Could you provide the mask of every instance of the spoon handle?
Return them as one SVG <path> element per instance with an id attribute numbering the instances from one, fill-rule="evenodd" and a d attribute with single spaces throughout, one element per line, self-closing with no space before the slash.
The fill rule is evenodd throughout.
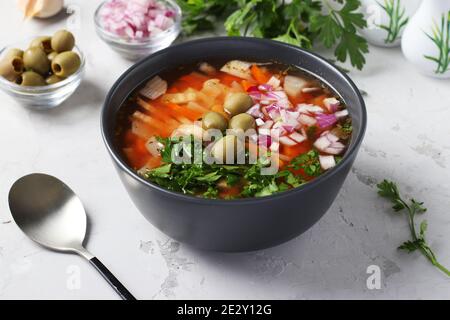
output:
<path id="1" fill-rule="evenodd" d="M 89 261 L 97 270 L 104 278 L 114 289 L 119 295 L 123 300 L 137 300 L 107 268 L 98 258 L 94 257 L 89 260 Z"/>

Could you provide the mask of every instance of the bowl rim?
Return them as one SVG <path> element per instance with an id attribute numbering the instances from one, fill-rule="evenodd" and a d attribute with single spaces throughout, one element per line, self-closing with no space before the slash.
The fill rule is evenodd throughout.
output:
<path id="1" fill-rule="evenodd" d="M 79 69 L 73 74 L 61 81 L 54 84 L 42 86 L 22 86 L 10 81 L 0 76 L 0 85 L 8 90 L 12 90 L 17 93 L 23 94 L 38 95 L 42 94 L 43 95 L 51 93 L 75 81 L 81 77 L 84 72 L 86 61 L 85 55 L 82 51 L 79 46 L 75 45 L 74 47 L 75 51 L 80 57 L 81 63 Z M 8 50 L 15 47 L 11 45 L 3 47 L 0 51 L 0 57 Z"/>
<path id="2" fill-rule="evenodd" d="M 211 37 L 193 40 L 171 46 L 141 60 L 125 71 L 113 85 L 107 95 L 101 111 L 100 124 L 102 137 L 105 145 L 114 162 L 126 173 L 136 181 L 151 189 L 155 189 L 170 197 L 204 205 L 230 205 L 230 206 L 265 202 L 284 198 L 298 192 L 309 190 L 326 181 L 337 173 L 352 160 L 352 156 L 357 152 L 366 132 L 367 124 L 367 111 L 365 103 L 361 93 L 351 78 L 337 67 L 324 58 L 317 54 L 296 46 L 272 40 L 266 39 L 247 37 L 231 37 L 224 36 L 220 37 Z M 108 104 L 125 77 L 132 71 L 138 68 L 148 60 L 158 56 L 163 55 L 170 50 L 179 50 L 187 46 L 200 43 L 216 42 L 217 41 L 240 41 L 266 43 L 266 45 L 283 47 L 289 50 L 294 50 L 303 54 L 308 55 L 323 62 L 326 66 L 344 78 L 348 83 L 356 95 L 361 109 L 361 128 L 355 138 L 353 143 L 344 155 L 341 161 L 333 168 L 313 180 L 298 187 L 271 195 L 262 197 L 243 198 L 226 200 L 227 199 L 211 199 L 192 196 L 166 189 L 158 185 L 148 181 L 138 175 L 136 171 L 129 167 L 118 153 L 113 150 L 113 143 L 107 136 L 105 127 Z"/>
<path id="3" fill-rule="evenodd" d="M 159 33 L 155 36 L 141 39 L 129 39 L 123 38 L 113 33 L 106 30 L 102 25 L 99 18 L 100 14 L 100 11 L 103 7 L 109 0 L 105 0 L 98 6 L 94 14 L 94 23 L 97 31 L 103 36 L 107 37 L 107 41 L 108 40 L 120 45 L 129 46 L 129 48 L 146 46 L 155 44 L 162 40 L 166 37 L 174 33 L 179 34 L 181 30 L 182 11 L 180 6 L 176 2 L 172 0 L 156 0 L 160 2 L 165 2 L 169 4 L 175 11 L 175 15 L 174 24 L 167 29 Z"/>

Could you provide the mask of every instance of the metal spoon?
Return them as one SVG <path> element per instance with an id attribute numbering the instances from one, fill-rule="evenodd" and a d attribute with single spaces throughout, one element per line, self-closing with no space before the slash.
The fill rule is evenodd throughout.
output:
<path id="1" fill-rule="evenodd" d="M 9 205 L 13 218 L 22 231 L 30 238 L 36 242 L 50 249 L 62 252 L 75 253 L 87 259 L 108 282 L 120 296 L 123 300 L 136 300 L 133 296 L 107 268 L 94 256 L 83 247 L 83 242 L 86 234 L 87 216 L 81 201 L 69 187 L 57 178 L 44 174 L 31 174 L 18 179 L 11 188 L 9 194 Z"/>

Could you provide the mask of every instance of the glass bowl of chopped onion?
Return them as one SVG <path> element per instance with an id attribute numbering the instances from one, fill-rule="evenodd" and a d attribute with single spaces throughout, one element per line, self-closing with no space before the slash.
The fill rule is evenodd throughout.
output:
<path id="1" fill-rule="evenodd" d="M 115 51 L 125 58 L 131 60 L 137 60 L 169 46 L 178 36 L 181 30 L 181 21 L 182 13 L 180 8 L 175 1 L 169 0 L 107 0 L 100 5 L 96 11 L 94 19 L 97 33 L 101 39 L 111 47 Z"/>

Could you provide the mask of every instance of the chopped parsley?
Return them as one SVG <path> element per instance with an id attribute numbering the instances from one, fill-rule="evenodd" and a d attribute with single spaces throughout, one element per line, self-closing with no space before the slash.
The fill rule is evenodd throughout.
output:
<path id="1" fill-rule="evenodd" d="M 159 167 L 140 173 L 144 178 L 169 190 L 207 198 L 221 198 L 220 192 L 237 185 L 240 193 L 234 196 L 229 195 L 225 198 L 261 197 L 288 190 L 302 185 L 308 181 L 303 175 L 294 174 L 293 171 L 302 170 L 306 176 L 315 177 L 322 174 L 317 151 L 313 150 L 294 158 L 286 168 L 272 175 L 265 175 L 261 173 L 262 169 L 270 165 L 268 161 L 261 159 L 256 164 L 229 165 L 207 164 L 202 162 L 198 164 L 184 163 L 173 163 L 171 157 L 173 150 L 181 150 L 180 146 L 183 142 L 176 138 L 157 139 L 164 145 L 161 151 L 162 160 L 164 164 Z"/>

